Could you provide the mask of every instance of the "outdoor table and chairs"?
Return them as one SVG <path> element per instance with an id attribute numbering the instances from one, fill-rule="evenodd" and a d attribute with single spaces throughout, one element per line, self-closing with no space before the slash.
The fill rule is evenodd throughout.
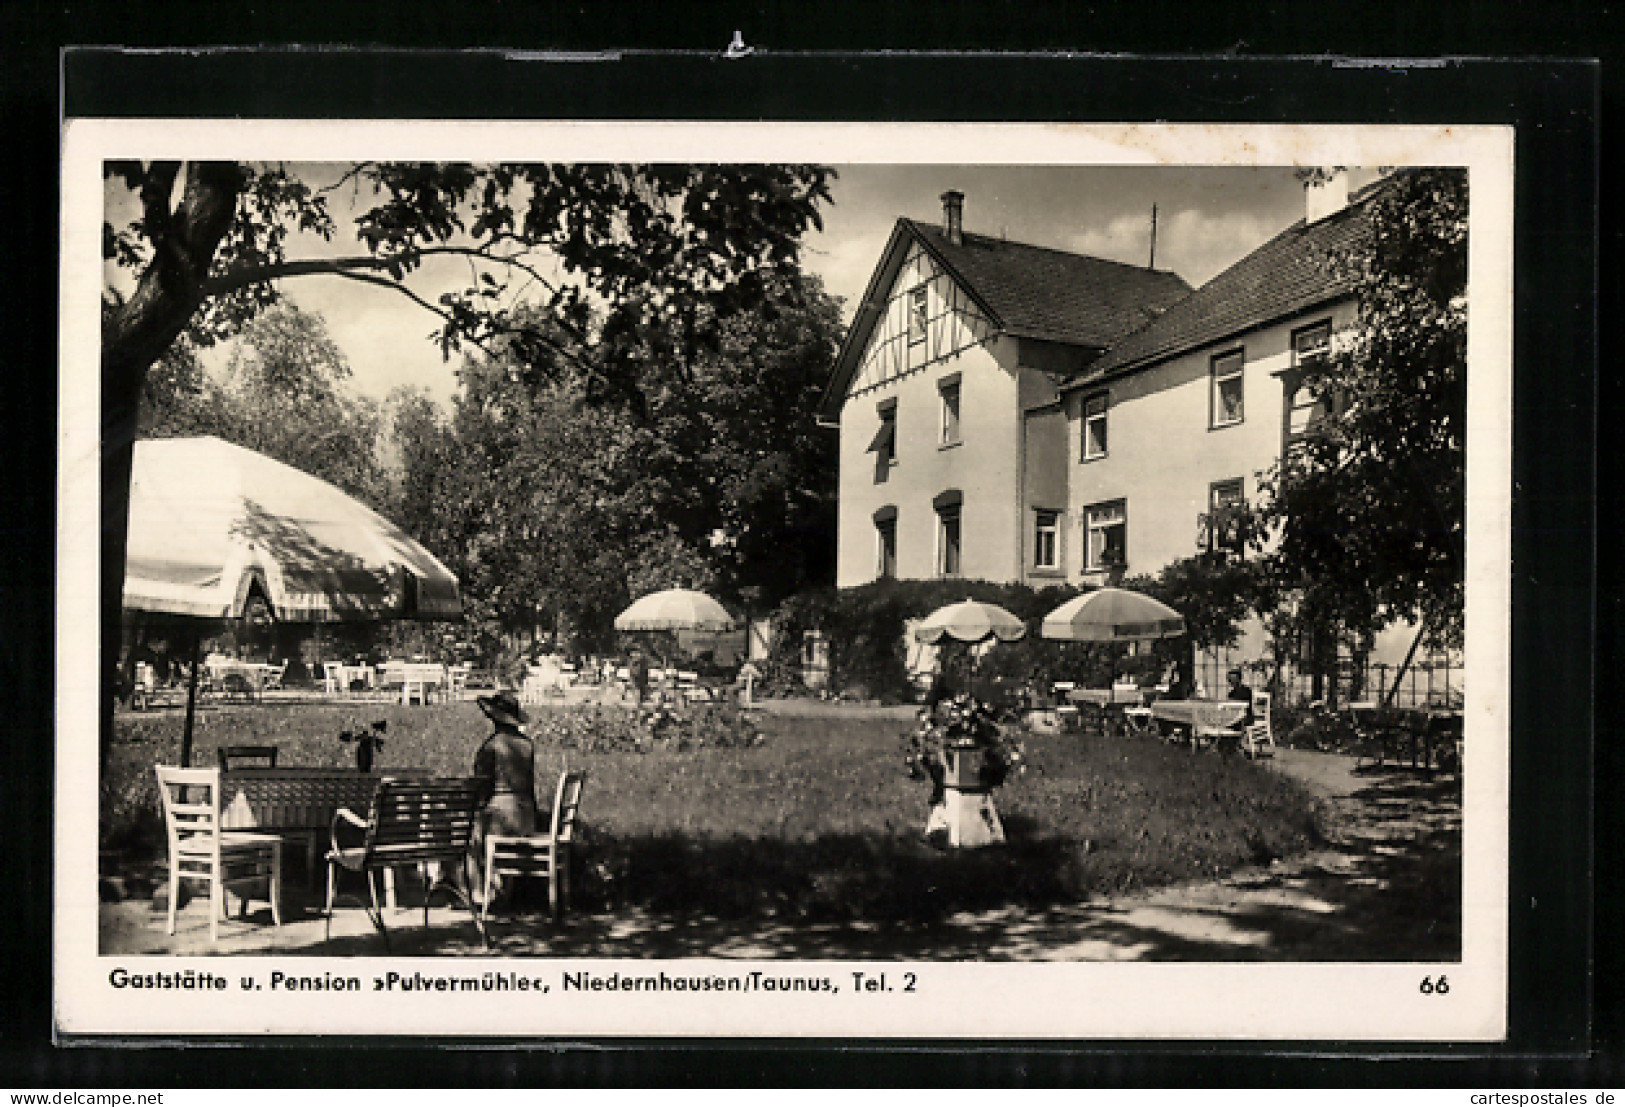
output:
<path id="1" fill-rule="evenodd" d="M 260 697 L 273 674 L 280 680 L 282 667 L 268 664 L 216 659 L 205 663 L 209 689 L 227 695 L 240 695 L 251 701 Z"/>
<path id="2" fill-rule="evenodd" d="M 1105 689 L 1072 689 L 1066 693 L 1068 700 L 1081 708 L 1089 708 L 1103 733 L 1110 734 L 1123 728 L 1126 723 L 1126 710 L 1143 706 L 1144 697 L 1138 686 L 1119 686 Z"/>
<path id="3" fill-rule="evenodd" d="M 1238 726 L 1245 716 L 1249 706 L 1247 702 L 1236 700 L 1166 700 L 1158 699 L 1150 705 L 1151 716 L 1159 730 L 1166 737 L 1191 741 L 1194 750 L 1202 733 L 1234 729 L 1240 739 Z"/>
<path id="4" fill-rule="evenodd" d="M 333 662 L 325 662 L 323 666 L 326 691 L 330 694 L 347 694 L 355 689 L 370 690 L 377 686 L 377 672 L 372 666 L 365 664 L 353 664 Z"/>
<path id="5" fill-rule="evenodd" d="M 1344 708 L 1361 743 L 1355 759 L 1357 765 L 1368 760 L 1379 767 L 1391 759 L 1396 763 L 1408 760 L 1411 768 L 1427 769 L 1444 768 L 1453 763 L 1459 769 L 1462 753 L 1463 716 L 1460 710 L 1435 707 L 1386 707 L 1370 702 L 1349 703 Z"/>
<path id="6" fill-rule="evenodd" d="M 385 773 L 360 773 L 350 768 L 285 767 L 235 768 L 220 773 L 222 828 L 233 831 L 252 831 L 306 842 L 307 875 L 314 886 L 319 848 L 340 808 L 366 809 L 383 778 L 422 779 L 429 775 L 419 770 L 393 769 Z"/>

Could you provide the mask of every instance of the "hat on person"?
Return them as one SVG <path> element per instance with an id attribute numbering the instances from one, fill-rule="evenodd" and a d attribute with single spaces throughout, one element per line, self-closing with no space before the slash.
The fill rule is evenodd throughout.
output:
<path id="1" fill-rule="evenodd" d="M 477 697 L 477 703 L 486 716 L 496 723 L 517 727 L 529 721 L 528 717 L 523 711 L 514 695 L 508 691 L 500 691 L 492 695 Z"/>
<path id="2" fill-rule="evenodd" d="M 1239 680 L 1243 674 L 1243 670 L 1239 668 L 1230 668 L 1227 673 L 1227 678 L 1234 680 Z"/>

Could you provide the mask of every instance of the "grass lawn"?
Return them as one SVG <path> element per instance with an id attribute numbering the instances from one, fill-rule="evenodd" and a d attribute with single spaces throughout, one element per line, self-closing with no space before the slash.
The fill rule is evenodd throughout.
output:
<path id="1" fill-rule="evenodd" d="M 1017 904 L 1038 907 L 1188 879 L 1206 878 L 1299 851 L 1320 840 L 1311 797 L 1296 783 L 1243 759 L 1191 753 L 1152 740 L 1072 734 L 1027 736 L 1028 770 L 996 793 L 1008 844 L 976 851 L 939 851 L 923 840 L 929 786 L 906 776 L 900 740 L 909 723 L 856 712 L 838 717 L 761 716 L 766 741 L 757 747 L 588 753 L 538 743 L 538 784 L 545 807 L 557 773 L 566 763 L 588 769 L 578 900 L 586 910 L 629 907 L 703 916 L 925 924 L 955 911 Z M 214 710 L 200 717 L 192 762 L 213 765 L 219 744 L 277 744 L 284 765 L 351 765 L 352 749 L 336 740 L 340 729 L 382 718 L 390 725 L 376 768 L 411 767 L 449 775 L 466 773 L 489 726 L 472 703 L 422 707 L 272 704 Z M 119 715 L 99 814 L 103 849 L 161 855 L 162 829 L 152 765 L 178 760 L 181 713 Z"/>

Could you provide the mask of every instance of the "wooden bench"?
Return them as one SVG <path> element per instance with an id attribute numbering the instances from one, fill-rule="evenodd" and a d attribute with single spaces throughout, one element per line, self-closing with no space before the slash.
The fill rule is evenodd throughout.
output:
<path id="1" fill-rule="evenodd" d="M 331 845 L 327 853 L 326 932 L 329 938 L 339 870 L 360 873 L 366 879 L 369 896 L 363 904 L 388 949 L 388 936 L 373 874 L 409 864 L 418 864 L 423 875 L 424 926 L 429 924 L 429 905 L 433 890 L 444 887 L 469 910 L 484 941 L 484 922 L 463 890 L 443 877 L 431 877 L 430 862 L 464 866 L 476 815 L 481 780 L 474 778 L 405 780 L 385 778 L 378 784 L 365 819 L 344 808 L 334 816 L 331 828 Z"/>
<path id="2" fill-rule="evenodd" d="M 229 830 L 254 830 L 306 841 L 306 875 L 312 887 L 316 884 L 318 841 L 327 835 L 340 809 L 366 810 L 383 778 L 422 779 L 431 775 L 424 770 L 392 769 L 387 772 L 363 774 L 353 770 L 316 767 L 277 767 L 269 768 L 236 768 L 221 773 L 222 827 Z"/>

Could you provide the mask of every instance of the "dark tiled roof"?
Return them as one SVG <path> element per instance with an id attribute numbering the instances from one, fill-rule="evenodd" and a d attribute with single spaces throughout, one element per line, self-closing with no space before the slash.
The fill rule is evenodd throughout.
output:
<path id="1" fill-rule="evenodd" d="M 1302 219 L 1167 310 L 1154 321 L 1117 343 L 1078 379 L 1079 385 L 1194 349 L 1353 292 L 1354 276 L 1333 261 L 1361 244 L 1369 234 L 1367 206 L 1378 187 L 1372 186 L 1353 198 L 1344 210 L 1307 227 Z"/>
<path id="2" fill-rule="evenodd" d="M 970 233 L 963 234 L 961 245 L 950 242 L 941 227 L 912 220 L 902 220 L 961 280 L 969 292 L 991 311 L 1002 330 L 1014 335 L 1103 348 L 1154 319 L 1158 312 L 1191 293 L 1188 284 L 1176 274 Z"/>

